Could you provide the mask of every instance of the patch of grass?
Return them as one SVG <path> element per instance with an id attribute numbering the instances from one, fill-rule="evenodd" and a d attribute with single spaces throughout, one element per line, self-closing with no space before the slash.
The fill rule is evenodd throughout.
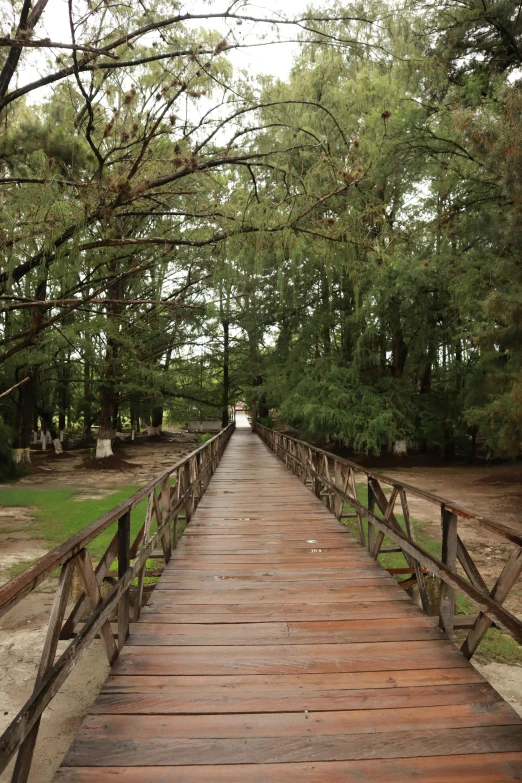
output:
<path id="1" fill-rule="evenodd" d="M 49 542 L 51 548 L 62 542 L 112 508 L 125 500 L 136 491 L 139 487 L 127 486 L 113 491 L 105 497 L 97 499 L 74 500 L 75 495 L 79 494 L 82 490 L 75 488 L 47 489 L 19 488 L 0 489 L 0 506 L 6 507 L 19 506 L 30 508 L 29 514 L 34 518 L 34 524 L 31 530 L 33 538 L 41 538 Z M 105 551 L 116 531 L 116 522 L 88 545 L 88 549 L 93 559 L 99 559 Z M 131 513 L 131 539 L 136 535 L 145 518 L 146 501 L 144 501 Z"/>
<path id="2" fill-rule="evenodd" d="M 155 570 L 162 569 L 164 564 L 163 559 L 155 558 L 147 558 L 145 570 Z M 159 580 L 159 576 L 144 576 L 144 585 L 156 585 Z M 138 578 L 135 578 L 132 583 L 134 586 L 138 586 Z"/>
<path id="3" fill-rule="evenodd" d="M 511 637 L 499 629 L 494 628 L 489 628 L 473 658 L 479 663 L 499 663 L 522 666 L 522 647 Z M 454 632 L 454 641 L 460 646 L 466 637 L 467 631 L 459 630 Z"/>
<path id="4" fill-rule="evenodd" d="M 11 578 L 16 576 L 27 568 L 40 558 L 31 558 L 33 559 L 23 560 L 18 562 L 12 565 L 9 569 L 9 574 Z"/>

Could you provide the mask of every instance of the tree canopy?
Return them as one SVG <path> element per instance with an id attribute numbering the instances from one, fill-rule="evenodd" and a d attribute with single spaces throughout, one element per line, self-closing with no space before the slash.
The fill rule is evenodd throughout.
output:
<path id="1" fill-rule="evenodd" d="M 3 461 L 14 447 L 19 458 L 26 458 L 37 424 L 59 444 L 58 432 L 71 425 L 88 433 L 96 423 L 100 456 L 107 454 L 122 417 L 158 429 L 164 410 L 174 420 L 213 415 L 226 421 L 228 404 L 244 399 L 265 420 L 271 412 L 308 438 L 333 440 L 352 449 L 376 453 L 408 443 L 450 454 L 483 443 L 490 455 L 518 456 L 522 441 L 522 280 L 520 215 L 522 200 L 522 4 L 508 0 L 421 2 L 318 3 L 291 19 L 240 1 L 218 9 L 218 3 L 68 2 L 67 40 L 51 41 L 42 34 L 48 0 L 6 0 L 0 37 L 0 371 Z M 278 43 L 294 39 L 300 43 L 288 79 L 252 75 L 233 66 L 231 50 Z"/>

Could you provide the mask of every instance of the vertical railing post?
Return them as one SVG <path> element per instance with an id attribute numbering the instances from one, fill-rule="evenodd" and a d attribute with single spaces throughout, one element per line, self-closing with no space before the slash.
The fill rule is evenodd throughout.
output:
<path id="1" fill-rule="evenodd" d="M 453 571 L 456 571 L 457 548 L 457 516 L 442 505 L 441 512 L 442 536 L 442 562 Z M 441 588 L 439 619 L 439 627 L 445 632 L 449 639 L 452 639 L 453 635 L 455 596 L 455 589 L 443 581 Z"/>
<path id="2" fill-rule="evenodd" d="M 185 518 L 186 525 L 188 525 L 190 521 L 191 517 L 191 502 L 189 488 L 190 490 L 190 468 L 187 462 L 183 467 L 183 477 L 184 477 L 182 489 L 184 494 L 186 495 L 184 504 Z"/>
<path id="3" fill-rule="evenodd" d="M 54 600 L 43 650 L 34 688 L 36 691 L 49 669 L 53 666 L 60 634 L 61 627 L 65 613 L 71 587 L 75 562 L 74 559 L 67 562 L 62 568 Z M 20 746 L 13 774 L 10 783 L 26 783 L 30 773 L 35 746 L 41 721 L 40 716 Z"/>
<path id="4" fill-rule="evenodd" d="M 320 480 L 317 476 L 313 476 L 313 487 L 314 493 L 316 497 L 320 498 L 321 492 L 321 484 Z M 315 452 L 312 457 L 312 463 L 314 470 L 318 473 L 320 473 L 321 456 Z"/>
<path id="5" fill-rule="evenodd" d="M 341 463 L 336 459 L 334 464 L 335 474 L 335 484 L 339 489 L 343 490 L 342 468 Z M 342 515 L 343 507 L 343 500 L 341 496 L 335 493 L 334 500 L 334 512 L 336 517 L 340 520 Z"/>
<path id="6" fill-rule="evenodd" d="M 305 449 L 303 445 L 299 444 L 298 450 L 300 465 L 300 477 L 302 482 L 305 486 L 307 485 L 308 473 L 306 459 Z"/>
<path id="7" fill-rule="evenodd" d="M 178 468 L 176 475 L 176 483 L 174 489 L 174 494 L 173 501 L 176 506 L 182 494 L 181 479 L 181 475 L 182 471 Z M 172 526 L 173 524 L 172 533 L 172 545 L 173 549 L 177 549 L 178 537 L 178 524 L 179 508 L 175 513 L 173 519 Z"/>
<path id="8" fill-rule="evenodd" d="M 368 509 L 371 514 L 375 514 L 375 494 L 373 490 L 371 476 L 368 476 L 367 481 L 368 500 L 367 505 Z M 370 519 L 368 517 L 368 527 L 367 546 L 370 553 L 374 550 L 376 534 L 375 528 Z"/>
<path id="9" fill-rule="evenodd" d="M 170 475 L 167 475 L 162 482 L 159 500 L 159 505 L 161 513 L 161 525 L 167 519 L 170 513 L 171 506 L 170 501 Z M 165 553 L 165 563 L 169 562 L 171 555 L 171 540 L 169 531 L 170 529 L 170 524 L 168 529 L 167 529 L 162 537 L 165 545 L 164 547 Z"/>
<path id="10" fill-rule="evenodd" d="M 118 579 L 122 579 L 126 572 L 130 566 L 130 511 L 127 511 L 118 521 Z M 128 637 L 129 629 L 129 588 L 122 593 L 118 606 L 118 650 L 120 652 Z"/>

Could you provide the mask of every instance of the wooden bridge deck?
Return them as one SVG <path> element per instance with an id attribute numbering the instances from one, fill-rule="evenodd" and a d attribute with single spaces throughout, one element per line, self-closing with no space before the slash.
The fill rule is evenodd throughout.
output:
<path id="1" fill-rule="evenodd" d="M 367 781 L 371 783 L 415 780 L 472 783 L 522 780 L 522 735 L 520 718 L 411 601 L 389 574 L 379 567 L 311 492 L 277 460 L 259 439 L 247 431 L 236 431 L 209 487 L 138 624 L 131 627 L 130 637 L 54 780 L 64 783 L 197 783 L 279 783 Z"/>

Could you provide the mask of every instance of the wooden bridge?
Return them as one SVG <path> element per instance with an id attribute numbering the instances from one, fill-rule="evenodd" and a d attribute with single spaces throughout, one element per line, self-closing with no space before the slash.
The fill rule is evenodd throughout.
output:
<path id="1" fill-rule="evenodd" d="M 415 543 L 405 504 L 406 529 L 395 527 L 394 503 L 405 489 L 397 484 L 385 502 L 373 474 L 368 474 L 373 495 L 366 510 L 356 498 L 354 471 L 346 461 L 333 464 L 304 444 L 262 431 L 263 437 L 286 465 L 251 431 L 236 430 L 225 450 L 228 434 L 216 437 L 207 462 L 196 453 L 179 467 L 175 491 L 161 476 L 149 496 L 149 510 L 138 546 L 130 547 L 123 522 L 131 511 L 119 508 L 106 523 L 120 519 L 111 554 L 119 553 L 120 581 L 106 599 L 92 600 L 93 613 L 71 643 L 101 632 L 109 652 L 107 614 L 119 606 L 118 647 L 123 649 L 55 777 L 61 783 L 237 783 L 318 783 L 408 781 L 478 783 L 522 780 L 522 721 L 448 638 L 454 625 L 454 581 L 463 578 L 455 563 L 464 560 L 473 577 L 466 580 L 481 611 L 468 622 L 468 657 L 481 628 L 494 620 L 520 639 L 520 623 L 500 605 L 520 571 L 520 543 L 509 533 L 516 548 L 494 590 L 488 592 L 452 524 L 460 509 L 437 498 L 447 522 L 442 560 L 431 566 L 453 574 L 444 581 L 440 623 L 445 633 L 413 601 L 376 559 L 385 542 L 396 538 L 409 563 Z M 32 704 L 0 743 L 0 761 L 21 749 L 14 781 L 26 780 L 45 689 L 55 675 L 53 640 L 64 630 L 64 600 L 56 600 L 50 646 Z M 161 541 L 167 563 L 161 579 L 126 640 L 129 605 L 124 591 L 140 573 L 142 590 L 145 559 Z M 370 523 L 369 552 L 338 520 L 346 515 L 346 498 L 362 531 L 362 513 Z M 189 525 L 177 544 L 176 519 L 183 506 Z M 423 581 L 425 573 L 420 555 L 406 571 Z M 62 573 L 84 550 L 84 539 L 62 564 Z M 22 589 L 20 580 L 3 599 L 6 607 Z M 85 586 L 100 594 L 82 563 Z M 205 493 L 204 465 L 215 473 Z M 174 520 L 173 542 L 163 531 Z M 158 530 L 153 537 L 149 529 L 155 513 Z M 104 579 L 98 564 L 95 585 Z M 31 575 L 36 584 L 45 569 Z M 316 496 L 303 484 L 310 480 Z M 154 489 L 163 486 L 159 499 Z"/>

